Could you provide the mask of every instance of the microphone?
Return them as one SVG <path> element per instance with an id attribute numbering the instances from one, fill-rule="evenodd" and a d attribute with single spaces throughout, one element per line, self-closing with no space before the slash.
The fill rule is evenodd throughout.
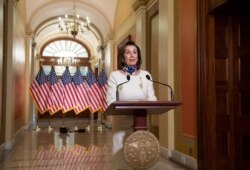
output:
<path id="1" fill-rule="evenodd" d="M 171 101 L 175 100 L 174 99 L 174 94 L 171 86 L 167 84 L 166 84 L 156 81 L 151 80 L 151 78 L 147 73 L 146 77 L 147 79 L 155 83 L 156 83 L 167 86 L 170 90 L 171 97 Z"/>
<path id="2" fill-rule="evenodd" d="M 117 85 L 116 94 L 116 101 L 119 101 L 119 91 L 118 90 L 119 86 L 124 85 L 122 84 L 128 83 L 130 79 L 130 75 L 127 75 L 126 79 L 127 77 L 127 81 L 124 82 Z"/>

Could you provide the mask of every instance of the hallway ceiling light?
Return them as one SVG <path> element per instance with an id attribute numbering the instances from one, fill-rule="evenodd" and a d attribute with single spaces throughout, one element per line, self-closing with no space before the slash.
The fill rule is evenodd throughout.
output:
<path id="1" fill-rule="evenodd" d="M 81 34 L 88 33 L 90 29 L 90 21 L 89 17 L 86 17 L 85 21 L 81 21 L 84 20 L 79 18 L 81 17 L 77 14 L 76 13 L 75 0 L 74 1 L 73 12 L 73 16 L 71 17 L 69 17 L 66 13 L 64 18 L 60 17 L 58 19 L 58 26 L 61 31 L 66 31 L 68 33 L 70 32 L 74 39 L 78 34 L 79 32 L 83 33 Z"/>

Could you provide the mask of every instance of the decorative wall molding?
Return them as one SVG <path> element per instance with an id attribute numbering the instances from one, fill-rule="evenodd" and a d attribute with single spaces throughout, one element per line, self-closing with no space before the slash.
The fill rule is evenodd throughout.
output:
<path id="1" fill-rule="evenodd" d="M 19 0 L 8 0 L 8 3 L 12 3 L 15 8 L 17 7 L 17 2 L 18 4 Z"/>

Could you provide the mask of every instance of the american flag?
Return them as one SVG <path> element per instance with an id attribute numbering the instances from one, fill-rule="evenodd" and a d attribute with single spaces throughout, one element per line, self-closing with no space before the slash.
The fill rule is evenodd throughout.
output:
<path id="1" fill-rule="evenodd" d="M 98 83 L 99 83 L 102 94 L 102 110 L 104 111 L 106 110 L 108 106 L 106 98 L 107 88 L 107 76 L 104 70 L 102 70 L 99 74 L 97 80 L 98 78 Z"/>
<path id="2" fill-rule="evenodd" d="M 51 99 L 52 103 L 52 106 L 50 108 L 50 114 L 53 114 L 62 109 L 63 104 L 62 101 L 63 86 L 61 81 L 58 81 L 58 76 L 57 78 L 56 73 L 53 65 L 50 72 L 50 74 L 48 76 L 48 83 L 50 87 L 49 95 Z"/>
<path id="3" fill-rule="evenodd" d="M 91 103 L 90 106 L 90 111 L 93 113 L 97 111 L 102 108 L 102 97 L 101 99 L 102 94 L 101 90 L 98 85 L 93 71 L 91 70 L 93 69 L 90 69 L 87 74 L 86 79 L 88 85 L 88 89 L 89 99 Z"/>
<path id="4" fill-rule="evenodd" d="M 79 67 L 77 67 L 77 70 L 73 77 L 73 81 L 75 85 L 75 90 L 76 94 L 78 101 L 77 99 L 78 104 L 76 108 L 74 109 L 76 113 L 77 114 L 78 114 L 88 108 L 90 103 L 86 87 L 86 82 L 84 82 L 83 78 L 80 71 Z"/>
<path id="5" fill-rule="evenodd" d="M 63 84 L 63 111 L 64 113 L 75 108 L 77 105 L 77 98 L 76 96 L 74 84 L 73 84 L 71 76 L 69 70 L 68 66 L 66 66 L 66 69 L 63 74 L 61 79 Z"/>
<path id="6" fill-rule="evenodd" d="M 42 114 L 49 110 L 49 105 L 50 107 L 52 103 L 49 97 L 48 98 L 48 93 L 49 87 L 46 81 L 47 81 L 47 78 L 44 71 L 42 67 L 40 67 L 40 69 L 38 73 L 32 83 L 29 89 L 30 93 L 33 98 L 38 109 L 41 114 Z"/>

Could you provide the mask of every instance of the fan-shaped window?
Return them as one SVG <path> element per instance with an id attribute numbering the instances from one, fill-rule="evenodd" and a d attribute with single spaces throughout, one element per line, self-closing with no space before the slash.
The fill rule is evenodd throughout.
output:
<path id="1" fill-rule="evenodd" d="M 88 54 L 86 48 L 81 44 L 77 42 L 70 40 L 58 40 L 50 43 L 44 48 L 42 55 L 44 57 L 73 57 L 88 58 Z"/>
<path id="2" fill-rule="evenodd" d="M 81 43 L 75 40 L 71 39 L 58 39 L 60 40 L 55 40 L 47 44 L 43 47 L 41 51 L 41 55 L 43 66 L 44 69 L 46 74 L 50 74 L 49 73 L 51 69 L 51 65 L 54 65 L 57 75 L 62 75 L 65 69 L 65 67 L 67 64 L 72 75 L 74 74 L 76 70 L 76 66 L 79 66 L 82 74 L 86 75 L 89 65 L 89 51 L 87 47 L 86 47 Z"/>

